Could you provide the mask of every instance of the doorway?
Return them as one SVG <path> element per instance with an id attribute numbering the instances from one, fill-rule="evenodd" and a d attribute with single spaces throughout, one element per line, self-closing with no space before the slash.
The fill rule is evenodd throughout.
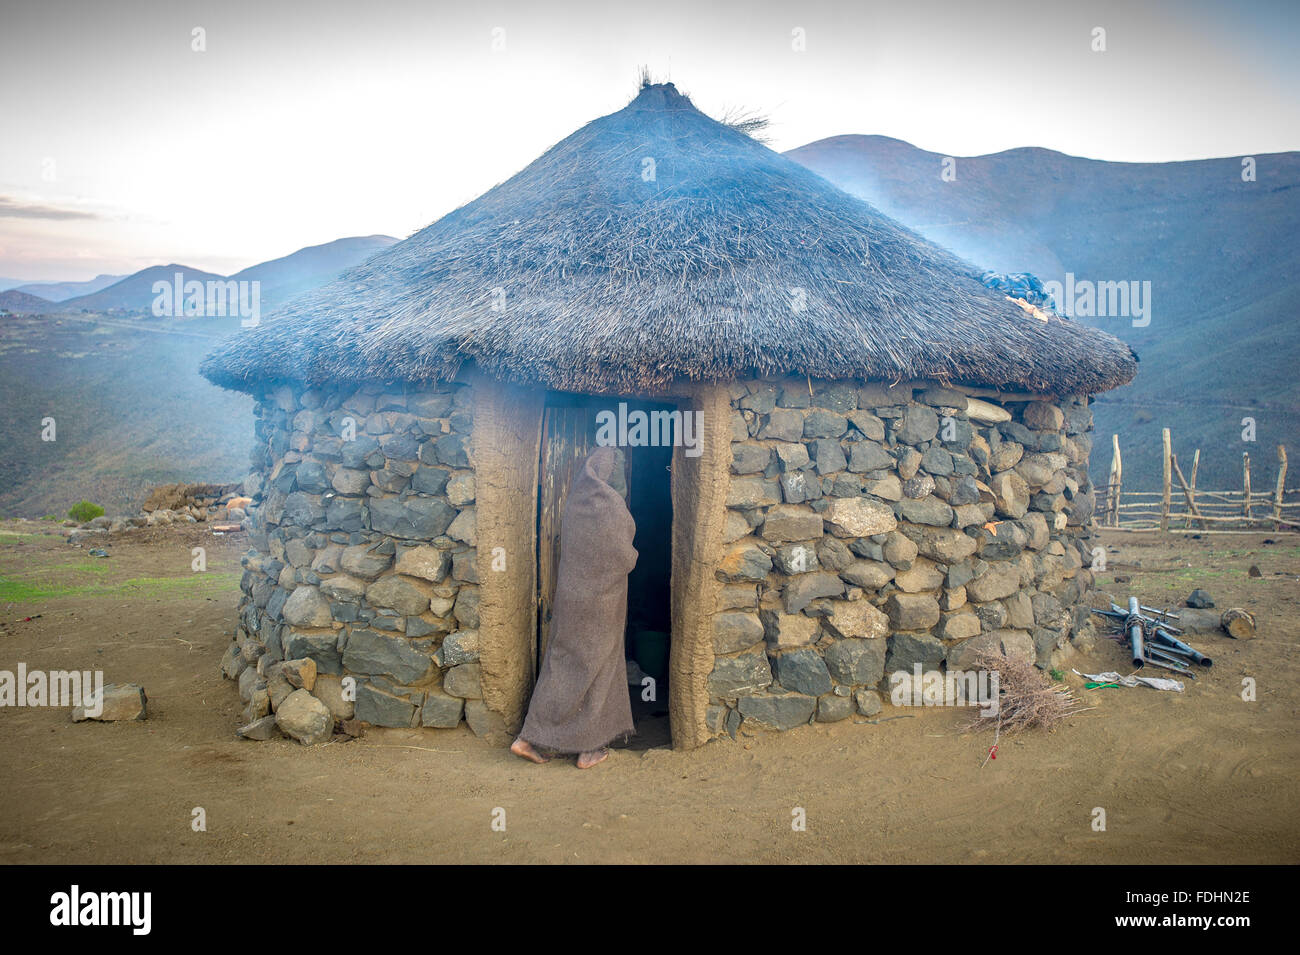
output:
<path id="1" fill-rule="evenodd" d="M 669 711 L 669 663 L 672 636 L 671 631 L 672 506 L 671 473 L 673 446 L 659 434 L 617 428 L 624 457 L 621 488 L 636 526 L 634 544 L 639 558 L 628 579 L 628 609 L 624 633 L 624 655 L 628 663 L 629 692 L 637 732 L 626 746 L 633 750 L 672 745 Z M 549 645 L 551 614 L 560 556 L 560 531 L 569 485 L 588 453 L 598 446 L 598 430 L 603 422 L 602 439 L 608 441 L 610 416 L 619 422 L 637 421 L 637 412 L 649 419 L 652 414 L 676 411 L 674 404 L 621 397 L 548 392 L 543 410 L 539 468 L 537 546 L 538 618 L 534 674 Z"/>

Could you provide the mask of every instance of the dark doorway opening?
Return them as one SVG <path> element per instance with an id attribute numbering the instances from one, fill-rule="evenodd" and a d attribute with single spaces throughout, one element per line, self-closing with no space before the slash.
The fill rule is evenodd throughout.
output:
<path id="1" fill-rule="evenodd" d="M 610 438 L 610 420 L 632 426 L 613 429 L 624 455 L 623 490 L 636 526 L 634 545 L 638 552 L 637 563 L 628 580 L 628 611 L 624 635 L 630 698 L 637 732 L 625 746 L 638 750 L 671 745 L 668 684 L 671 631 L 672 500 L 671 495 L 672 432 L 666 440 L 662 429 L 635 428 L 639 420 L 660 422 L 676 408 L 670 404 L 612 396 L 592 396 L 557 392 L 548 394 L 543 416 L 538 515 L 538 545 L 539 627 L 535 665 L 539 665 L 549 642 L 550 615 L 560 554 L 560 532 L 564 504 L 570 482 L 587 453 Z"/>

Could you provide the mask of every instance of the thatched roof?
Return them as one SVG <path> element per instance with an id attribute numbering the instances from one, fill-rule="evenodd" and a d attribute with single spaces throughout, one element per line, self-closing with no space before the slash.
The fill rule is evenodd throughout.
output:
<path id="1" fill-rule="evenodd" d="M 447 379 L 467 360 L 499 377 L 576 391 L 655 391 L 676 378 L 716 380 L 786 372 L 819 378 L 936 379 L 1060 394 L 1106 390 L 1131 380 L 1137 365 L 1129 347 L 1108 334 L 1054 316 L 1045 323 L 981 284 L 974 268 L 737 130 L 703 115 L 672 84 L 648 85 L 626 108 L 588 123 L 501 185 L 288 306 L 275 319 L 237 336 L 206 360 L 201 371 L 217 385 L 253 391 L 277 382 L 329 383 Z"/>

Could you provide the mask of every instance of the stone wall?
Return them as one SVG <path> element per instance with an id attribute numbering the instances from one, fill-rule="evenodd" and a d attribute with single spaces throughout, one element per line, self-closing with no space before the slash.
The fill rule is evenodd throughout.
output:
<path id="1" fill-rule="evenodd" d="M 226 675 L 239 680 L 246 724 L 271 716 L 285 660 L 314 660 L 316 676 L 307 689 L 338 719 L 355 719 L 382 726 L 455 727 L 463 718 L 473 727 L 490 722 L 482 701 L 478 655 L 478 579 L 475 544 L 475 481 L 472 461 L 470 387 L 455 383 L 410 394 L 397 386 L 339 390 L 277 390 L 258 401 L 253 472 L 245 488 L 253 499 L 252 550 L 246 555 L 236 639 L 222 664 Z M 355 701 L 345 691 L 345 677 L 355 679 Z"/>
<path id="2" fill-rule="evenodd" d="M 877 713 L 894 671 L 960 666 L 975 648 L 992 647 L 1046 666 L 1088 617 L 1079 604 L 1092 583 L 1086 559 L 1094 493 L 1087 474 L 1091 420 L 1086 398 L 969 403 L 973 393 L 949 387 L 838 382 L 816 384 L 792 379 L 758 381 L 732 386 L 731 479 L 724 532 L 724 558 L 716 573 L 724 587 L 714 619 L 714 666 L 709 679 L 708 730 L 733 733 L 744 719 L 774 729 Z"/>

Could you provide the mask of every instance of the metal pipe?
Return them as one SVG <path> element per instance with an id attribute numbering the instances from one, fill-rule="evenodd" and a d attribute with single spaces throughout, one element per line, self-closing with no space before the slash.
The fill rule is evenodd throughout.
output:
<path id="1" fill-rule="evenodd" d="M 1162 627 L 1156 627 L 1153 632 L 1153 640 L 1159 643 L 1164 644 L 1176 651 L 1188 657 L 1196 664 L 1206 667 L 1212 667 L 1212 659 L 1206 656 L 1175 637 Z"/>
<path id="2" fill-rule="evenodd" d="M 1152 656 L 1146 661 L 1151 665 L 1184 675 L 1190 679 L 1195 679 L 1195 672 L 1191 669 L 1183 665 L 1179 665 L 1168 662 L 1166 658 L 1156 656 Z"/>
<path id="3" fill-rule="evenodd" d="M 1137 597 L 1129 597 L 1129 616 L 1127 624 L 1132 655 L 1132 662 L 1134 667 L 1140 668 L 1144 666 L 1146 661 L 1144 651 L 1143 628 L 1139 612 L 1139 603 Z"/>

